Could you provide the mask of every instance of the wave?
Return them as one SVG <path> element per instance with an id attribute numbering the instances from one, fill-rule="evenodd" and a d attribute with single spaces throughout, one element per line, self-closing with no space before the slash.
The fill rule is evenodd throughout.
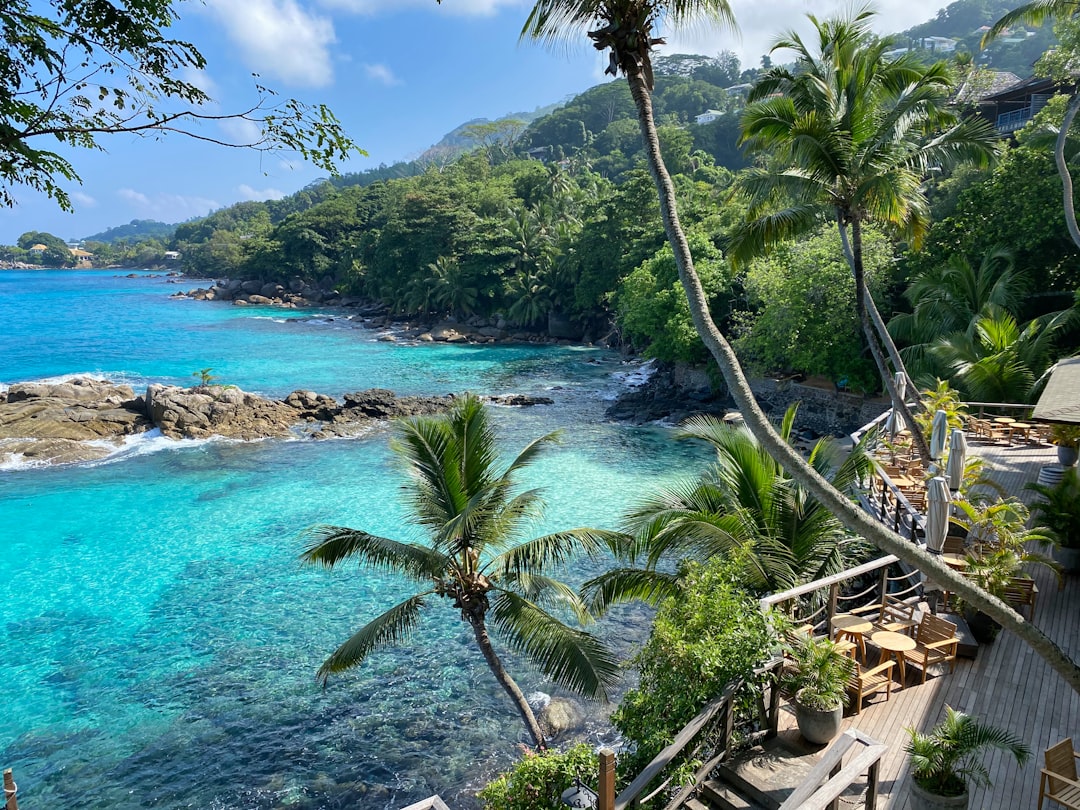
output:
<path id="1" fill-rule="evenodd" d="M 632 366 L 629 370 L 616 372 L 612 374 L 612 378 L 626 387 L 633 388 L 637 388 L 646 384 L 649 380 L 657 371 L 656 360 L 649 360 L 643 363 L 629 360 L 628 365 Z"/>

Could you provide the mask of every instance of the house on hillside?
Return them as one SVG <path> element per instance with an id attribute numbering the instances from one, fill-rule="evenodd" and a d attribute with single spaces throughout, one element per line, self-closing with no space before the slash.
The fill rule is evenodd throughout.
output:
<path id="1" fill-rule="evenodd" d="M 1073 88 L 1063 86 L 1047 78 L 1034 77 L 1026 80 L 1018 80 L 1008 85 L 980 95 L 974 103 L 980 115 L 992 123 L 1001 134 L 1007 135 L 1021 128 L 1039 112 L 1053 95 L 1059 92 L 1071 92 Z"/>
<path id="2" fill-rule="evenodd" d="M 710 123 L 722 117 L 725 114 L 721 111 L 710 109 L 695 117 L 695 123 L 701 125 Z"/>
<path id="3" fill-rule="evenodd" d="M 93 266 L 93 262 L 94 254 L 83 249 L 79 248 L 68 249 L 75 261 L 76 268 L 89 268 Z"/>

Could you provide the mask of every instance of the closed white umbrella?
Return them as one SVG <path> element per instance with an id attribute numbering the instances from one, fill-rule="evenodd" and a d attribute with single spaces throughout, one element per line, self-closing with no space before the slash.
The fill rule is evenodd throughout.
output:
<path id="1" fill-rule="evenodd" d="M 899 429 L 899 420 L 898 413 L 895 408 L 891 408 L 884 425 L 885 430 L 890 437 L 895 437 Z"/>
<path id="2" fill-rule="evenodd" d="M 932 424 L 932 430 L 929 449 L 931 458 L 937 460 L 941 458 L 945 450 L 947 434 L 947 413 L 943 410 L 939 409 L 935 413 Z"/>
<path id="3" fill-rule="evenodd" d="M 902 372 L 896 372 L 894 376 L 894 382 L 900 400 L 904 400 L 906 395 L 907 376 Z"/>
<path id="4" fill-rule="evenodd" d="M 932 551 L 940 553 L 943 548 L 948 528 L 951 499 L 948 483 L 944 477 L 937 476 L 927 481 L 927 516 L 925 528 L 927 548 Z"/>
<path id="5" fill-rule="evenodd" d="M 961 429 L 953 428 L 949 444 L 949 454 L 946 466 L 946 475 L 951 490 L 955 491 L 960 488 L 966 463 L 967 445 L 965 432 Z"/>

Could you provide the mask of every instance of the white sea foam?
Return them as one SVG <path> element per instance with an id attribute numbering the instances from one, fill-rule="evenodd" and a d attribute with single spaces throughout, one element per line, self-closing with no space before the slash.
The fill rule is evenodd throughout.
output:
<path id="1" fill-rule="evenodd" d="M 627 387 L 632 388 L 640 387 L 648 382 L 657 369 L 655 360 L 650 360 L 643 363 L 632 362 L 627 364 L 630 367 L 626 370 L 613 373 L 612 378 Z"/>

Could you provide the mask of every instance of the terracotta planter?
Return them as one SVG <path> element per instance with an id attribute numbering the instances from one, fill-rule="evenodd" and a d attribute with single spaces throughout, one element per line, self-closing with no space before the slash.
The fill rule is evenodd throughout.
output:
<path id="1" fill-rule="evenodd" d="M 804 706 L 800 701 L 798 692 L 795 697 L 794 705 L 796 718 L 799 730 L 802 736 L 809 742 L 817 744 L 825 744 L 829 742 L 839 734 L 842 719 L 843 705 L 839 703 L 834 709 L 822 711 Z"/>
<path id="2" fill-rule="evenodd" d="M 944 797 L 928 792 L 912 781 L 910 788 L 908 807 L 912 810 L 953 810 L 967 808 L 969 804 L 969 793 L 965 793 L 959 796 L 951 797 Z"/>

